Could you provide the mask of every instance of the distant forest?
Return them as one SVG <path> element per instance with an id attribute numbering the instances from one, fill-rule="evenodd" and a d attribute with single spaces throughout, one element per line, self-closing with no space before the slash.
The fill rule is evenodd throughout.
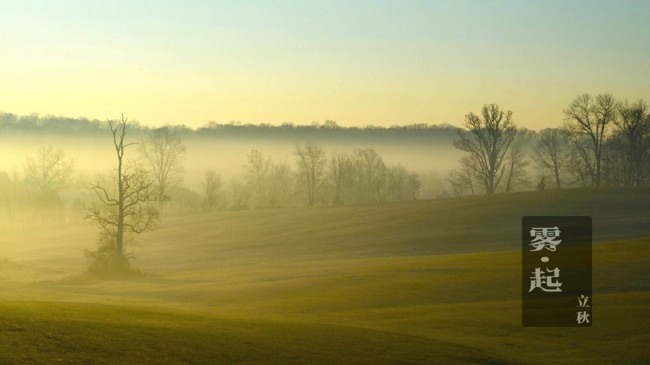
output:
<path id="1" fill-rule="evenodd" d="M 450 141 L 456 136 L 459 128 L 448 124 L 434 125 L 423 123 L 400 126 L 395 125 L 388 127 L 369 125 L 365 127 L 346 127 L 338 125 L 335 121 L 328 120 L 324 122 L 313 122 L 309 125 L 298 125 L 290 123 L 285 123 L 279 126 L 266 123 L 258 124 L 232 122 L 225 124 L 217 123 L 212 121 L 199 128 L 194 129 L 182 124 L 176 124 L 172 126 L 184 136 L 231 138 L 258 138 L 285 140 L 308 140 L 314 138 L 321 140 L 390 140 L 395 142 L 404 141 L 410 142 L 443 140 Z M 18 115 L 10 113 L 0 113 L 0 134 L 64 135 L 68 134 L 105 135 L 107 128 L 107 121 L 94 119 L 47 115 L 43 116 L 37 114 L 25 115 Z M 136 135 L 148 134 L 153 128 L 135 121 L 130 124 L 131 134 Z"/>
<path id="2" fill-rule="evenodd" d="M 485 104 L 479 113 L 468 112 L 463 126 L 416 124 L 401 126 L 342 127 L 332 120 L 308 125 L 281 124 L 208 123 L 202 127 L 193 129 L 181 124 L 159 127 L 148 127 L 120 116 L 123 132 L 128 128 L 127 146 L 139 145 L 128 150 L 129 167 L 141 169 L 138 176 L 153 192 L 146 199 L 166 206 L 168 212 L 271 208 L 310 205 L 360 204 L 484 194 L 509 193 L 517 191 L 609 186 L 637 186 L 650 184 L 650 115 L 644 99 L 630 102 L 605 94 L 579 94 L 566 106 L 563 125 L 532 132 L 516 125 L 511 111 L 494 104 Z M 111 150 L 109 131 L 116 122 L 37 115 L 21 116 L 0 112 L 0 134 L 9 160 L 17 164 L 0 167 L 0 206 L 6 206 L 0 212 L 14 221 L 19 209 L 27 212 L 23 220 L 31 219 L 34 209 L 49 205 L 70 212 L 90 203 L 88 187 L 102 168 L 112 169 L 116 162 L 101 156 Z M 50 145 L 56 142 L 62 143 L 65 148 Z M 123 146 L 113 140 L 115 148 Z"/>
<path id="3" fill-rule="evenodd" d="M 151 127 L 119 115 L 115 121 L 33 114 L 21 115 L 0 112 L 0 147 L 4 148 L 6 162 L 0 169 L 0 231 L 60 220 L 79 220 L 92 213 L 94 218 L 103 222 L 103 210 L 113 207 L 101 207 L 103 193 L 112 194 L 117 188 L 111 184 L 117 163 L 110 152 L 121 145 L 112 143 L 110 132 L 123 123 L 128 148 L 124 162 L 125 168 L 132 169 L 133 176 L 125 175 L 119 179 L 133 179 L 150 183 L 125 185 L 143 187 L 135 196 L 147 196 L 142 206 L 166 213 L 272 208 L 298 206 L 356 204 L 435 198 L 445 194 L 449 187 L 442 161 L 453 165 L 453 142 L 460 128 L 449 125 L 414 124 L 403 126 L 342 127 L 333 121 L 303 125 L 286 124 L 278 125 L 210 122 L 197 129 L 181 124 Z M 153 220 L 156 214 L 147 216 Z"/>

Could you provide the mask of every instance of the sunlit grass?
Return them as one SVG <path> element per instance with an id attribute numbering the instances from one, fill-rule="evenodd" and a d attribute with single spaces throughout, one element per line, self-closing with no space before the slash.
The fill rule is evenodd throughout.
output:
<path id="1" fill-rule="evenodd" d="M 63 226 L 51 232 L 56 241 L 49 241 L 45 232 L 24 232 L 11 237 L 25 245 L 4 251 L 0 269 L 0 327 L 0 362 L 17 363 L 207 363 L 287 364 L 500 363 L 645 363 L 648 358 L 650 281 L 650 238 L 643 236 L 636 223 L 648 214 L 646 194 L 615 192 L 619 206 L 588 191 L 518 194 L 512 196 L 369 206 L 220 213 L 170 218 L 157 232 L 143 238 L 136 263 L 146 274 L 136 279 L 106 281 L 78 276 L 82 269 L 81 247 L 92 244 L 92 229 Z M 498 225 L 534 205 L 539 212 L 580 214 L 584 205 L 609 208 L 594 211 L 594 221 L 603 222 L 617 216 L 609 232 L 595 233 L 601 237 L 635 235 L 639 238 L 594 244 L 594 326 L 590 328 L 521 328 L 519 219 L 502 227 Z M 41 251 L 30 239 L 47 247 Z M 462 213 L 476 202 L 470 214 Z"/>

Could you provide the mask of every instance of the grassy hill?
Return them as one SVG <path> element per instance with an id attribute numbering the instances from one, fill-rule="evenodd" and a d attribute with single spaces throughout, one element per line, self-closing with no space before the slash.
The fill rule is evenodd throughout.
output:
<path id="1" fill-rule="evenodd" d="M 650 189 L 627 189 L 549 191 L 377 205 L 228 212 L 190 216 L 166 217 L 155 232 L 142 237 L 135 251 L 139 259 L 134 263 L 146 273 L 142 278 L 125 281 L 99 281 L 77 276 L 84 266 L 83 247 L 92 247 L 96 235 L 94 227 L 69 223 L 48 229 L 14 232 L 6 236 L 0 251 L 0 284 L 0 363 L 33 364 L 414 364 L 508 364 L 603 363 L 640 364 L 650 362 L 650 315 Z M 520 228 L 522 215 L 592 215 L 594 226 L 594 326 L 590 328 L 521 328 L 520 293 Z"/>

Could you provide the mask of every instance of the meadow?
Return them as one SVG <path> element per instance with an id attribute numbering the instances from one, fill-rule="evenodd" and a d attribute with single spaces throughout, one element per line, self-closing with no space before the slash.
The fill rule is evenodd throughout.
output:
<path id="1" fill-rule="evenodd" d="M 0 364 L 581 364 L 642 364 L 650 362 L 650 197 L 650 188 L 620 189 L 576 189 L 367 205 L 222 212 L 164 217 L 155 231 L 143 235 L 132 249 L 142 275 L 128 279 L 99 280 L 82 275 L 86 263 L 82 250 L 94 246 L 97 230 L 86 222 L 73 222 L 4 233 L 0 253 Z M 525 328 L 521 326 L 520 240 L 521 217 L 525 215 L 588 215 L 593 217 L 593 326 L 589 328 Z"/>

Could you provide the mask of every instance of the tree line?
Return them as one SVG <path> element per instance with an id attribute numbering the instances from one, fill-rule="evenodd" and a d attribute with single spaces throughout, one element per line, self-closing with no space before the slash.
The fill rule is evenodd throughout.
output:
<path id="1" fill-rule="evenodd" d="M 448 180 L 456 195 L 507 192 L 530 187 L 533 173 L 537 189 L 615 185 L 644 185 L 650 178 L 650 117 L 643 99 L 632 103 L 616 100 L 611 94 L 582 95 L 575 98 L 564 111 L 565 125 L 534 132 L 516 127 L 512 111 L 504 111 L 496 104 L 484 105 L 479 115 L 470 112 L 465 118 L 465 128 L 458 130 L 454 146 L 465 153 L 458 168 L 450 172 Z M 328 152 L 312 142 L 295 145 L 292 162 L 275 161 L 258 150 L 250 150 L 239 175 L 226 182 L 216 170 L 205 170 L 201 192 L 188 194 L 195 197 L 195 208 L 205 211 L 272 208 L 300 205 L 306 206 L 372 203 L 417 199 L 421 186 L 420 176 L 400 165 L 388 165 L 374 148 L 360 148 L 345 152 Z M 172 210 L 184 177 L 183 163 L 187 151 L 182 139 L 184 128 L 171 126 L 152 129 L 145 135 L 135 133 L 136 139 L 127 138 L 132 129 L 142 132 L 138 124 L 131 124 L 124 117 L 106 122 L 110 132 L 115 160 L 112 172 L 85 183 L 89 195 L 77 200 L 76 208 L 99 228 L 97 249 L 86 251 L 92 272 L 130 272 L 131 253 L 127 247 L 141 233 L 153 228 L 164 214 Z M 35 208 L 28 212 L 29 219 L 57 216 L 64 204 L 60 193 L 75 182 L 75 163 L 60 147 L 44 146 L 24 160 L 22 181 L 17 174 L 0 173 L 0 203 L 8 207 L 10 216 L 30 203 Z"/>
<path id="2" fill-rule="evenodd" d="M 349 152 L 328 152 L 314 143 L 296 144 L 293 163 L 273 160 L 257 150 L 250 151 L 238 177 L 231 179 L 227 185 L 218 172 L 208 169 L 205 174 L 201 193 L 194 193 L 199 197 L 200 209 L 207 211 L 260 208 L 273 208 L 297 205 L 334 205 L 350 203 L 367 203 L 416 199 L 420 186 L 419 176 L 400 165 L 388 166 L 381 155 L 371 148 L 356 149 Z M 154 227 L 175 201 L 174 194 L 181 188 L 184 172 L 183 167 L 186 151 L 179 128 L 169 126 L 153 129 L 140 140 L 128 138 L 131 126 L 123 116 L 120 120 L 108 120 L 114 155 L 113 172 L 99 176 L 90 182 L 85 182 L 87 190 L 92 193 L 81 198 L 75 207 L 99 228 L 99 232 L 96 249 L 84 251 L 90 262 L 89 273 L 128 273 L 133 255 L 127 248 L 140 234 Z M 11 206 L 30 203 L 33 209 L 26 211 L 31 221 L 36 217 L 60 217 L 64 202 L 60 194 L 75 183 L 75 162 L 59 147 L 44 146 L 23 162 L 23 178 L 0 173 L 0 190 L 9 193 L 0 195 Z M 11 215 L 19 209 L 10 209 Z"/>
<path id="3" fill-rule="evenodd" d="M 538 132 L 522 131 L 514 123 L 511 111 L 504 111 L 496 104 L 483 105 L 480 116 L 472 113 L 466 115 L 464 129 L 458 131 L 454 146 L 465 153 L 458 168 L 450 172 L 448 179 L 456 195 L 509 192 L 520 186 L 530 186 L 533 178 L 538 189 L 573 187 L 628 186 L 644 185 L 650 183 L 650 118 L 645 100 L 639 100 L 631 103 L 626 100 L 618 100 L 610 94 L 583 94 L 576 97 L 564 110 L 565 123 L 561 127 L 544 129 Z"/>
<path id="4" fill-rule="evenodd" d="M 381 155 L 371 148 L 356 149 L 350 152 L 336 152 L 328 153 L 320 147 L 311 143 L 296 146 L 294 153 L 294 165 L 283 161 L 274 161 L 257 150 L 250 151 L 247 156 L 247 162 L 242 167 L 241 176 L 232 178 L 227 185 L 218 173 L 211 169 L 206 172 L 203 187 L 203 208 L 208 211 L 228 209 L 273 208 L 300 205 L 308 206 L 370 203 L 390 201 L 412 200 L 416 199 L 420 188 L 420 179 L 417 173 L 409 171 L 401 165 L 387 165 Z"/>
<path id="5" fill-rule="evenodd" d="M 332 120 L 327 120 L 322 122 L 315 121 L 310 124 L 303 125 L 286 122 L 279 125 L 274 125 L 267 123 L 256 124 L 233 121 L 226 123 L 219 123 L 211 121 L 198 128 L 191 128 L 181 123 L 172 125 L 183 137 L 210 138 L 256 138 L 286 140 L 379 140 L 389 138 L 393 140 L 410 142 L 417 141 L 445 140 L 453 138 L 456 128 L 447 124 L 438 125 L 423 123 L 386 126 L 369 125 L 362 127 L 345 127 Z M 109 127 L 106 121 L 84 118 L 74 118 L 62 116 L 32 114 L 28 115 L 17 115 L 12 113 L 0 112 L 0 134 L 41 135 L 75 135 L 102 136 Z M 145 136 L 155 129 L 142 124 L 137 121 L 129 120 L 130 136 Z"/>

